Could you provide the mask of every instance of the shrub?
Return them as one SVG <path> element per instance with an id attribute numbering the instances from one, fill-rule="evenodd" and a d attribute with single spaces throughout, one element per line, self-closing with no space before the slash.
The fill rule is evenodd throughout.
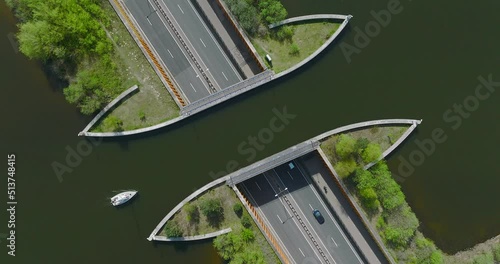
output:
<path id="1" fill-rule="evenodd" d="M 255 264 L 265 264 L 264 256 L 262 252 L 263 251 L 257 250 L 245 250 L 247 251 L 237 253 L 231 261 L 230 264 L 250 264 L 248 263 Z"/>
<path id="2" fill-rule="evenodd" d="M 353 158 L 347 160 L 341 161 L 339 161 L 334 167 L 336 171 L 339 175 L 339 177 L 344 178 L 348 177 L 352 172 L 354 172 L 357 166 L 357 165 Z"/>
<path id="3" fill-rule="evenodd" d="M 253 241 L 255 238 L 255 236 L 252 230 L 247 228 L 243 228 L 245 229 L 242 229 L 241 234 L 242 240 L 248 243 L 249 242 Z"/>
<path id="4" fill-rule="evenodd" d="M 243 216 L 241 218 L 241 223 L 244 227 L 249 228 L 252 224 L 253 220 L 250 216 L 250 215 L 246 213 L 247 214 L 243 214 Z"/>
<path id="5" fill-rule="evenodd" d="M 241 237 L 231 232 L 217 237 L 213 240 L 213 244 L 215 248 L 218 252 L 221 257 L 225 260 L 229 260 L 230 259 L 242 248 L 243 244 Z"/>
<path id="6" fill-rule="evenodd" d="M 379 208 L 380 204 L 380 202 L 379 202 L 376 194 L 373 188 L 367 188 L 359 190 L 359 193 L 363 206 L 367 208 L 367 209 L 374 210 L 378 208 Z"/>
<path id="7" fill-rule="evenodd" d="M 290 47 L 290 49 L 289 54 L 292 55 L 296 56 L 297 55 L 300 53 L 300 49 L 296 43 L 292 43 Z"/>
<path id="8" fill-rule="evenodd" d="M 140 120 L 143 121 L 146 119 L 146 116 L 144 111 L 142 110 L 140 110 L 138 114 Z"/>
<path id="9" fill-rule="evenodd" d="M 233 210 L 237 216 L 241 218 L 243 212 L 243 208 L 242 204 L 238 203 L 235 203 L 233 206 Z"/>
<path id="10" fill-rule="evenodd" d="M 286 40 L 291 40 L 294 34 L 294 28 L 290 26 L 288 26 L 284 25 L 286 26 L 282 26 L 277 30 L 276 35 L 277 40 L 281 41 Z"/>
<path id="11" fill-rule="evenodd" d="M 199 212 L 198 207 L 192 204 L 189 203 L 185 205 L 184 209 L 186 213 L 187 222 L 188 221 L 192 223 L 198 223 L 199 221 Z"/>
<path id="12" fill-rule="evenodd" d="M 223 216 L 223 210 L 222 203 L 220 199 L 212 198 L 213 199 L 208 199 L 202 200 L 201 205 L 200 203 L 200 208 L 202 212 L 207 218 L 211 219 L 215 219 L 219 218 Z"/>
<path id="13" fill-rule="evenodd" d="M 103 126 L 105 130 L 110 131 L 117 132 L 115 131 L 120 131 L 124 130 L 122 128 L 123 123 L 122 120 L 115 116 L 111 115 L 110 114 L 103 122 Z"/>
<path id="14" fill-rule="evenodd" d="M 336 148 L 336 152 L 339 157 L 343 159 L 345 159 L 351 156 L 351 155 L 354 151 L 355 150 L 356 140 L 350 136 L 345 134 L 341 134 L 339 138 L 335 148 Z"/>
<path id="15" fill-rule="evenodd" d="M 382 156 L 382 152 L 380 147 L 378 144 L 374 143 L 369 143 L 366 148 L 362 151 L 361 156 L 364 162 L 368 164 L 368 163 L 376 161 L 376 160 Z"/>
<path id="16" fill-rule="evenodd" d="M 367 138 L 358 138 L 356 141 L 354 148 L 356 153 L 361 154 L 363 150 L 367 147 L 370 142 L 369 141 Z"/>
<path id="17" fill-rule="evenodd" d="M 172 220 L 167 222 L 165 227 L 164 229 L 167 237 L 180 237 L 183 235 L 183 231 L 180 228 L 175 221 Z"/>

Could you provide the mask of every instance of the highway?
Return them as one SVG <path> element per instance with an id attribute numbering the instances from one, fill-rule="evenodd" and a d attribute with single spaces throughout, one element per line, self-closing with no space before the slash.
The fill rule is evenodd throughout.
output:
<path id="1" fill-rule="evenodd" d="M 193 102 L 201 99 L 212 93 L 206 81 L 202 79 L 200 71 L 195 65 L 193 60 L 187 55 L 187 51 L 181 47 L 180 41 L 172 35 L 172 31 L 168 27 L 166 20 L 160 13 L 152 0 L 143 0 L 139 1 L 129 0 L 123 0 L 124 3 L 145 36 L 149 40 L 176 82 L 188 102 Z M 184 41 L 189 43 L 190 49 L 194 54 L 206 74 L 218 90 L 239 82 L 241 78 L 203 22 L 192 6 L 190 2 L 168 3 L 168 7 L 164 1 L 158 0 L 164 11 L 172 14 L 175 19 L 178 31 L 188 37 Z"/>
<path id="2" fill-rule="evenodd" d="M 342 264 L 364 263 L 340 226 L 337 220 L 314 188 L 310 183 L 310 178 L 296 161 L 292 161 L 294 168 L 290 169 L 288 163 L 277 167 L 251 179 L 247 180 L 243 184 L 246 189 L 258 206 L 260 210 L 276 232 L 280 240 L 282 240 L 288 252 L 292 255 L 295 262 L 303 264 L 306 257 L 322 260 L 316 263 L 326 263 L 325 259 L 320 256 L 317 248 L 312 246 L 311 239 L 300 230 L 304 229 L 295 218 L 292 218 L 294 225 L 287 224 L 291 219 L 283 218 L 285 207 L 289 217 L 291 212 L 289 207 L 283 205 L 282 200 L 286 197 L 316 241 L 330 263 Z M 319 209 L 326 221 L 320 225 L 312 214 L 312 209 Z M 280 193 L 280 199 L 274 197 L 276 193 Z M 286 220 L 284 225 L 280 220 Z"/>
<path id="3" fill-rule="evenodd" d="M 218 43 L 215 38 L 194 7 L 190 0 L 162 0 L 166 5 L 179 25 L 181 30 L 185 33 L 194 50 L 200 57 L 209 70 L 208 71 L 213 77 L 221 89 L 223 89 L 242 80 L 240 76 Z"/>

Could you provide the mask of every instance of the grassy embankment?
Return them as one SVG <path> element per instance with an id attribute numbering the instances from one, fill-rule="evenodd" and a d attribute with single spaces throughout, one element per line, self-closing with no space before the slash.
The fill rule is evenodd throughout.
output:
<path id="1" fill-rule="evenodd" d="M 273 250 L 237 197 L 233 190 L 227 186 L 223 185 L 208 191 L 187 204 L 169 220 L 161 234 L 168 237 L 191 236 L 205 234 L 228 228 L 234 230 L 227 234 L 215 238 L 213 242 L 214 246 L 222 258 L 230 263 L 280 263 Z"/>
<path id="2" fill-rule="evenodd" d="M 86 115 L 92 115 L 96 113 L 122 92 L 136 84 L 140 87 L 140 91 L 112 112 L 111 121 L 106 122 L 97 130 L 121 130 L 151 125 L 178 115 L 178 108 L 121 22 L 108 1 L 84 0 L 79 1 L 71 0 L 66 1 L 48 0 L 7 0 L 7 4 L 11 7 L 18 18 L 19 31 L 17 35 L 20 51 L 29 58 L 43 62 L 45 68 L 64 83 L 69 83 L 63 90 L 66 100 L 79 108 L 80 112 Z"/>
<path id="3" fill-rule="evenodd" d="M 330 21 L 322 21 L 304 22 L 293 25 L 285 25 L 270 30 L 267 25 L 284 20 L 287 16 L 287 12 L 279 0 L 240 1 L 236 0 L 224 0 L 230 10 L 251 39 L 252 43 L 264 62 L 277 73 L 285 70 L 300 62 L 319 48 L 338 28 L 341 24 Z M 265 58 L 266 54 L 270 55 L 272 59 L 271 65 Z"/>
<path id="4" fill-rule="evenodd" d="M 114 61 L 120 62 L 120 67 L 125 69 L 126 74 L 125 78 L 134 80 L 139 87 L 139 91 L 131 96 L 109 112 L 109 114 L 96 125 L 93 131 L 103 132 L 117 130 L 130 130 L 154 125 L 174 118 L 179 115 L 179 109 L 175 102 L 146 58 L 108 1 L 103 1 L 101 5 L 105 13 L 109 18 L 110 22 L 110 26 L 106 28 L 107 33 L 113 44 L 114 48 Z M 115 117 L 122 123 L 121 126 L 114 126 L 113 117 Z"/>
<path id="5" fill-rule="evenodd" d="M 393 143 L 403 134 L 407 127 L 388 127 L 374 127 L 334 136 L 322 143 L 321 147 L 339 175 L 355 197 L 357 203 L 361 205 L 371 224 L 378 231 L 390 253 L 398 263 L 457 263 L 492 264 L 495 260 L 500 262 L 500 237 L 478 245 L 473 249 L 450 256 L 443 253 L 428 239 L 424 237 L 422 233 L 418 231 L 419 221 L 407 203 L 398 183 L 393 179 L 385 161 L 381 161 L 366 172 L 362 167 L 372 161 Z"/>
<path id="6" fill-rule="evenodd" d="M 262 37 L 256 36 L 251 38 L 252 43 L 263 60 L 267 62 L 265 59 L 266 54 L 269 54 L 272 59 L 272 65 L 268 65 L 277 73 L 285 70 L 293 66 L 309 56 L 321 46 L 339 28 L 340 24 L 329 21 L 321 22 L 311 22 L 287 26 L 289 28 L 294 32 L 292 37 L 281 40 L 275 37 L 279 28 L 274 29 L 270 29 L 270 34 Z"/>

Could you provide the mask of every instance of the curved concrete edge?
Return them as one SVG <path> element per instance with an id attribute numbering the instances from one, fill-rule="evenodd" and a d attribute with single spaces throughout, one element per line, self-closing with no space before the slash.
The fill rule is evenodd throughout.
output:
<path id="1" fill-rule="evenodd" d="M 315 14 L 311 15 L 307 15 L 289 18 L 269 25 L 268 27 L 271 29 L 277 27 L 287 24 L 309 20 L 323 19 L 337 19 L 344 20 L 348 18 L 348 16 L 346 15 L 332 14 Z"/>
<path id="2" fill-rule="evenodd" d="M 200 188 L 187 197 L 182 201 L 167 214 L 160 222 L 155 228 L 147 239 L 150 241 L 155 239 L 157 237 L 156 235 L 170 218 L 186 204 L 204 192 L 215 186 L 225 182 L 228 178 L 228 176 L 227 176 L 220 178 L 211 182 Z"/>
<path id="3" fill-rule="evenodd" d="M 95 123 L 117 103 L 123 99 L 125 97 L 138 89 L 138 85 L 134 85 L 120 94 L 120 95 L 113 100 L 96 115 L 92 120 L 78 135 L 80 136 L 86 134 L 89 129 L 93 127 Z"/>
<path id="4" fill-rule="evenodd" d="M 190 241 L 194 241 L 207 239 L 231 232 L 232 230 L 231 228 L 228 228 L 214 232 L 202 235 L 190 236 L 182 237 L 168 238 L 164 236 L 155 236 L 154 235 L 153 240 L 158 241 L 171 242 Z"/>
<path id="5" fill-rule="evenodd" d="M 297 64 L 286 70 L 275 75 L 274 78 L 275 79 L 282 77 L 296 70 L 307 63 L 313 59 L 329 46 L 345 28 L 352 17 L 352 15 L 338 15 L 333 14 L 329 15 L 313 15 L 290 18 L 277 23 L 272 25 L 280 24 L 279 26 L 300 21 L 310 20 L 325 19 L 345 19 L 339 27 L 329 39 L 314 52 L 306 58 Z"/>
<path id="6" fill-rule="evenodd" d="M 417 121 L 416 119 L 415 121 L 395 143 L 391 145 L 388 149 L 383 152 L 381 157 L 375 161 L 368 164 L 364 167 L 365 170 L 370 168 L 374 165 L 379 161 L 383 159 L 387 156 L 401 144 L 416 128 L 418 124 L 419 124 L 423 121 L 421 120 Z"/>
<path id="7" fill-rule="evenodd" d="M 159 129 L 167 126 L 182 120 L 186 118 L 188 116 L 179 116 L 177 117 L 169 120 L 156 125 L 150 126 L 149 127 L 132 130 L 116 132 L 83 132 L 83 131 L 78 134 L 79 136 L 98 137 L 109 137 L 126 136 L 138 134 L 147 132 Z"/>
<path id="8" fill-rule="evenodd" d="M 361 219 L 365 227 L 369 232 L 372 237 L 375 241 L 377 245 L 383 253 L 387 260 L 392 264 L 396 264 L 396 263 L 392 256 L 388 251 L 382 239 L 376 230 L 373 229 L 367 217 L 356 202 L 353 196 L 345 185 L 339 177 L 333 166 L 328 159 L 326 155 L 321 148 L 316 149 L 334 177 L 334 179 L 340 187 L 350 204 L 354 211 Z"/>
<path id="9" fill-rule="evenodd" d="M 406 124 L 413 125 L 414 123 L 419 124 L 423 121 L 422 120 L 408 119 L 382 119 L 378 120 L 375 120 L 356 123 L 344 126 L 328 131 L 317 136 L 312 139 L 320 141 L 335 134 L 337 134 L 351 130 L 357 129 L 370 126 L 381 125 L 402 124 Z"/>

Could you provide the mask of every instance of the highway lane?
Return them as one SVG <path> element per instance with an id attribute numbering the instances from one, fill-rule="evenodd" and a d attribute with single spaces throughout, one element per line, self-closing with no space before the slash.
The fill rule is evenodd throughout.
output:
<path id="1" fill-rule="evenodd" d="M 295 219 L 291 217 L 291 213 L 288 208 L 284 206 L 282 200 L 275 197 L 275 192 L 270 184 L 263 175 L 260 175 L 241 183 L 247 193 L 256 205 L 264 219 L 266 219 L 270 226 L 277 234 L 276 238 L 282 241 L 285 247 L 283 250 L 289 253 L 295 263 L 320 263 L 318 254 L 313 248 L 311 243 Z"/>
<path id="2" fill-rule="evenodd" d="M 125 0 L 124 3 L 132 14 L 139 26 L 153 46 L 156 51 L 180 87 L 178 87 L 189 101 L 193 102 L 203 98 L 210 94 L 205 83 L 202 82 L 197 72 L 177 43 L 160 18 L 158 13 L 148 0 L 137 1 L 131 0 Z"/>
<path id="3" fill-rule="evenodd" d="M 196 10 L 190 1 L 182 0 L 163 0 L 163 2 L 179 25 L 181 29 L 187 37 L 189 41 L 194 48 L 194 52 L 196 52 L 208 69 L 209 74 L 211 74 L 221 89 L 225 88 L 242 80 L 241 77 L 232 64 Z"/>
<path id="4" fill-rule="evenodd" d="M 363 263 L 356 250 L 351 243 L 330 210 L 323 201 L 308 179 L 309 175 L 305 175 L 305 171 L 301 169 L 301 164 L 293 161 L 295 168 L 290 169 L 288 163 L 277 167 L 273 171 L 274 175 L 279 178 L 279 182 L 282 184 L 282 188 L 288 188 L 292 200 L 298 205 L 295 209 L 302 211 L 305 217 L 314 230 L 316 234 L 337 264 L 343 263 L 347 264 L 356 263 Z M 312 214 L 312 209 L 318 209 L 326 220 L 323 224 L 319 224 Z"/>

